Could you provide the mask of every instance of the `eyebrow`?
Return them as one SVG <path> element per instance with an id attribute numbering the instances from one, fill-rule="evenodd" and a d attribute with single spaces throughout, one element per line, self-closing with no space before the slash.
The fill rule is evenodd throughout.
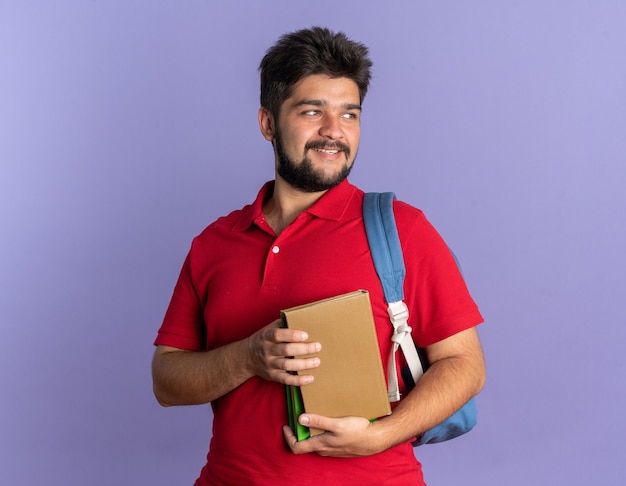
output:
<path id="1" fill-rule="evenodd" d="M 315 99 L 303 99 L 296 103 L 293 107 L 298 107 L 306 105 L 313 106 L 324 107 L 329 105 L 327 101 Z M 362 109 L 361 105 L 359 104 L 346 103 L 341 106 L 347 110 L 357 110 L 361 111 Z"/>

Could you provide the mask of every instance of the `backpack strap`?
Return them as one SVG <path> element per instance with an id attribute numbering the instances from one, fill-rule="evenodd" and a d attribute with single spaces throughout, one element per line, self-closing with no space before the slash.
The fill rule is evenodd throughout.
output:
<path id="1" fill-rule="evenodd" d="M 387 369 L 388 379 L 388 396 L 390 401 L 395 402 L 400 400 L 400 396 L 395 356 L 398 348 L 401 347 L 409 368 L 414 384 L 422 376 L 424 370 L 411 335 L 411 328 L 408 324 L 409 312 L 404 300 L 403 288 L 405 273 L 405 269 L 401 246 L 394 217 L 393 208 L 394 193 L 385 193 L 365 193 L 363 204 L 363 215 L 366 233 L 375 268 L 381 282 L 388 307 L 388 313 L 394 329 L 392 337 L 393 347 L 389 360 Z"/>

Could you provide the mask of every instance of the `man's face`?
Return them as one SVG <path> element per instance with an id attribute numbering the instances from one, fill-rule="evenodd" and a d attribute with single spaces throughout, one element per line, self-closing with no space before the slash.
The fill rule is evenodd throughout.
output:
<path id="1" fill-rule="evenodd" d="M 348 78 L 331 78 L 325 75 L 312 75 L 302 79 L 296 86 L 292 94 L 281 106 L 274 137 L 277 175 L 293 187 L 308 192 L 324 191 L 337 185 L 347 177 L 355 160 L 360 138 L 360 117 L 361 111 L 359 93 L 356 83 Z"/>

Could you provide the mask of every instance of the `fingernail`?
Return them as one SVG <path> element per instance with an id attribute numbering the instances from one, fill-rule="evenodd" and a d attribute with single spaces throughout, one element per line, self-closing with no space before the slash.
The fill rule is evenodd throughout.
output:
<path id="1" fill-rule="evenodd" d="M 308 425 L 310 421 L 309 417 L 305 415 L 301 415 L 303 416 L 300 416 L 299 420 L 302 425 Z"/>
<path id="2" fill-rule="evenodd" d="M 315 343 L 315 347 L 317 353 L 318 352 L 321 350 L 321 344 L 319 343 Z"/>

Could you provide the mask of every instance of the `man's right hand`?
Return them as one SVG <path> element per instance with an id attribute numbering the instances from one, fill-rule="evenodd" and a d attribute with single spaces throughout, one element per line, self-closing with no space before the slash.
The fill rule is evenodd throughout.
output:
<path id="1" fill-rule="evenodd" d="M 313 382 L 312 375 L 297 375 L 292 372 L 307 370 L 319 366 L 320 358 L 309 356 L 321 350 L 320 343 L 307 343 L 308 335 L 302 331 L 280 328 L 280 320 L 276 320 L 245 339 L 222 346 L 209 351 L 190 351 L 162 345 L 157 346 L 152 363 L 153 386 L 155 395 L 160 404 L 164 406 L 208 403 L 232 391 L 253 376 L 285 384 L 300 386 Z"/>
<path id="2" fill-rule="evenodd" d="M 302 386 L 313 382 L 313 376 L 305 374 L 298 375 L 294 373 L 318 367 L 320 363 L 319 357 L 309 356 L 321 350 L 321 344 L 316 342 L 308 342 L 307 332 L 279 327 L 282 321 L 276 320 L 259 330 L 247 339 L 249 354 L 249 366 L 251 373 L 267 380 L 274 381 L 289 385 Z"/>

